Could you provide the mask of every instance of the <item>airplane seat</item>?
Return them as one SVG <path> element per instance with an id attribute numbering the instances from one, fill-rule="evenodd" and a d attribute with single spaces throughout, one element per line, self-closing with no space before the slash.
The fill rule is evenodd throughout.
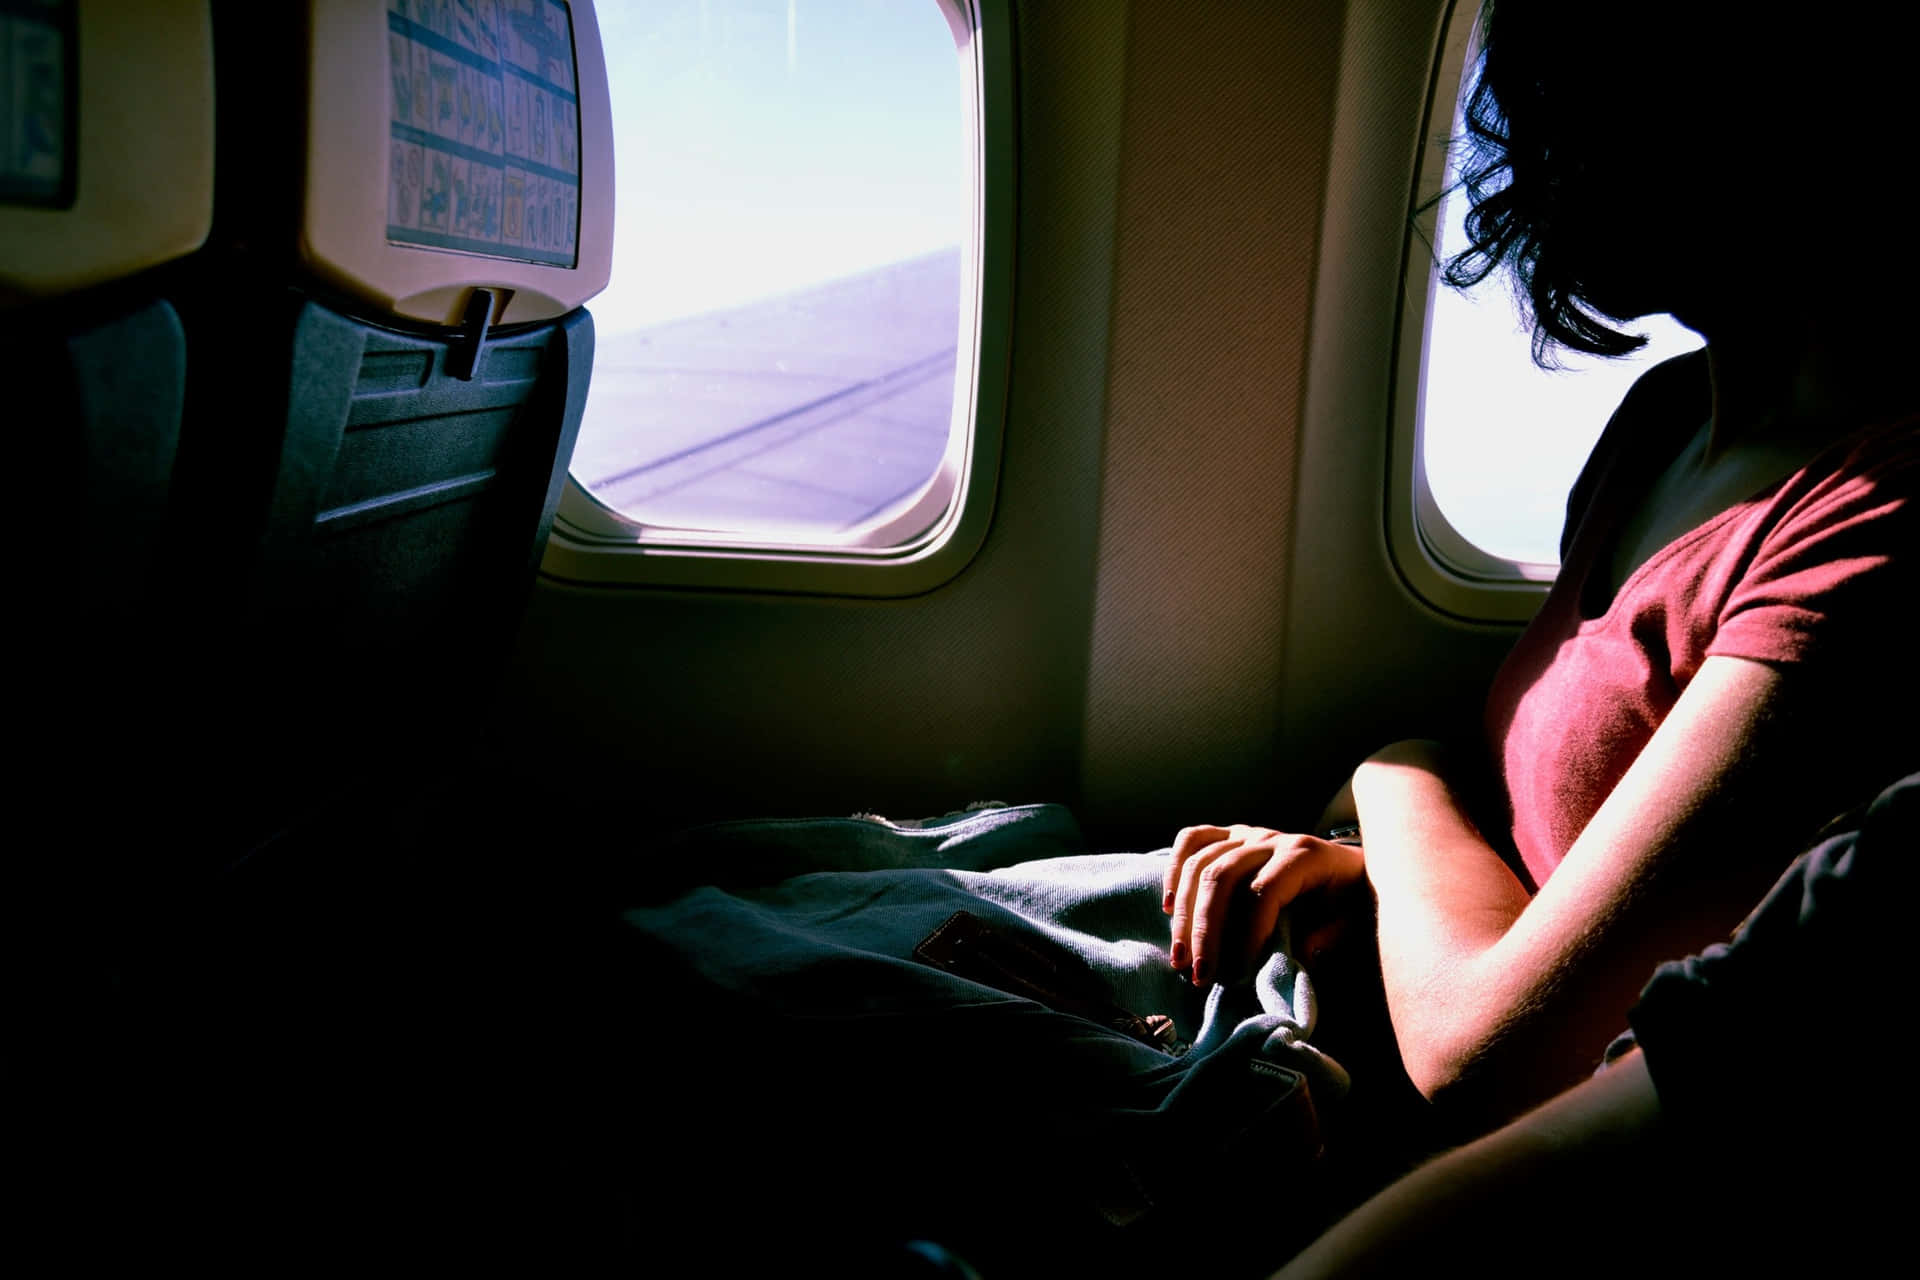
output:
<path id="1" fill-rule="evenodd" d="M 74 763 L 66 753 L 100 738 L 99 716 L 123 717 L 164 668 L 156 648 L 166 630 L 154 617 L 168 602 L 173 485 L 185 394 L 186 343 L 174 299 L 187 261 L 207 238 L 212 219 L 214 142 L 211 19 L 207 0 L 51 2 L 0 10 L 0 301 L 0 382 L 6 389 L 15 445 L 26 452 L 23 518 L 39 545 L 27 558 L 23 603 L 32 617 L 33 694 L 45 697 L 46 762 L 56 771 Z"/>
<path id="2" fill-rule="evenodd" d="M 312 0 L 300 5 L 215 4 L 222 156 L 214 240 L 220 264 L 186 323 L 196 374 L 182 449 L 199 544 L 224 550 L 229 577 L 208 589 L 207 614 L 224 618 L 202 657 L 225 743 L 226 847 L 248 848 L 333 824 L 343 812 L 364 832 L 370 807 L 404 810 L 428 784 L 457 780 L 523 609 L 566 474 L 592 364 L 593 323 L 581 304 L 605 287 L 611 260 L 611 141 L 605 76 L 591 4 L 520 0 L 454 5 Z"/>
<path id="3" fill-rule="evenodd" d="M 178 691 L 145 759 L 171 803 L 139 850 L 169 893 L 123 921 L 134 1023 L 121 1056 L 152 1135 L 118 1205 L 166 1238 L 243 1252 L 303 1240 L 373 1247 L 370 1224 L 386 1216 L 417 1237 L 438 1212 L 459 1218 L 481 1156 L 454 1154 L 481 1126 L 507 1054 L 462 1056 L 502 1024 L 508 945 L 479 931 L 514 906 L 488 877 L 484 844 L 459 847 L 514 800 L 480 778 L 470 749 L 508 655 L 565 477 L 593 359 L 593 322 L 582 305 L 605 286 L 611 265 L 612 123 L 593 7 L 587 0 L 478 0 L 464 4 L 323 0 L 277 5 L 211 0 L 210 38 L 216 87 L 211 232 L 172 302 L 184 340 L 185 379 L 170 507 L 182 571 L 167 586 L 185 633 L 161 679 Z M 533 932 L 531 902 L 501 935 Z M 183 1177 L 166 1162 L 192 1150 L 196 1169 Z"/>
<path id="4" fill-rule="evenodd" d="M 15 669 L 15 834 L 0 895 L 8 907 L 0 944 L 0 1000 L 10 1012 L 0 1071 L 8 1078 L 10 1167 L 32 1177 L 6 1186 L 15 1222 L 43 1228 L 75 1264 L 88 1254 L 81 1196 L 106 1135 L 130 1118 L 125 1046 L 138 1040 L 118 981 L 115 931 L 134 892 L 127 881 L 147 817 L 168 798 L 153 760 L 174 747 L 168 690 L 185 623 L 172 588 L 181 580 L 175 483 L 189 369 L 179 302 L 212 226 L 215 139 L 211 15 L 208 0 L 41 0 L 0 6 L 0 384 L 16 480 Z"/>
<path id="5" fill-rule="evenodd" d="M 0 378 L 18 475 L 15 599 L 21 655 L 17 691 L 29 826 L 48 833 L 10 861 L 20 902 L 35 904 L 28 924 L 40 960 L 67 982 L 103 972 L 92 944 L 106 933 L 101 909 L 127 893 L 126 875 L 142 861 L 125 855 L 150 813 L 170 800 L 153 761 L 171 748 L 170 679 L 186 625 L 173 588 L 182 578 L 176 484 L 188 373 L 186 339 L 178 305 L 212 227 L 215 140 L 211 16 L 208 0 L 52 0 L 0 8 Z"/>

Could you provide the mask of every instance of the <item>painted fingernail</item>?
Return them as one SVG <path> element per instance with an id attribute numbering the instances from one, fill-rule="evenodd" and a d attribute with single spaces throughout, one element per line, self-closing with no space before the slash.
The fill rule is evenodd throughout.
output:
<path id="1" fill-rule="evenodd" d="M 1170 960 L 1173 968 L 1184 971 L 1188 966 L 1187 946 L 1184 942 L 1176 941 L 1172 943 L 1170 954 Z"/>
<path id="2" fill-rule="evenodd" d="M 1211 978 L 1212 966 L 1210 960 L 1202 959 L 1196 961 L 1194 966 L 1193 983 L 1196 987 L 1207 985 Z"/>
<path id="3" fill-rule="evenodd" d="M 1162 908 L 1164 913 L 1171 914 L 1174 904 L 1174 892 L 1168 891 L 1164 894 Z"/>

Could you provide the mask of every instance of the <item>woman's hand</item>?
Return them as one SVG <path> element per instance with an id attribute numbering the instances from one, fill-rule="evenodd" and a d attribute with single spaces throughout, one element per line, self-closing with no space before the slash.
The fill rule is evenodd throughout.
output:
<path id="1" fill-rule="evenodd" d="M 1266 828 L 1238 825 L 1188 827 L 1177 835 L 1164 883 L 1163 910 L 1172 916 L 1170 961 L 1197 986 L 1206 985 L 1227 967 L 1248 968 L 1271 937 L 1282 909 L 1309 892 L 1338 890 L 1365 879 L 1364 858 L 1360 847 Z"/>

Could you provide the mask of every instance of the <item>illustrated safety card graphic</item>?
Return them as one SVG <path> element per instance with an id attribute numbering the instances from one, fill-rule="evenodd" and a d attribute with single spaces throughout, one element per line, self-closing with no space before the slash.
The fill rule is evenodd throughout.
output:
<path id="1" fill-rule="evenodd" d="M 580 175 L 577 86 L 568 8 L 551 0 L 388 0 L 388 34 L 392 102 L 387 237 L 389 242 L 570 267 L 576 262 Z"/>
<path id="2" fill-rule="evenodd" d="M 74 81 L 73 9 L 70 0 L 0 0 L 0 202 L 62 206 L 72 202 L 70 91 Z"/>

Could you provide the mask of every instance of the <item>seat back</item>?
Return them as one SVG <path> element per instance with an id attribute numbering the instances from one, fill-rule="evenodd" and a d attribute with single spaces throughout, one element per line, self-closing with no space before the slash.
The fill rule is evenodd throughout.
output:
<path id="1" fill-rule="evenodd" d="M 15 832 L 1 865 L 0 1002 L 8 1011 L 5 1126 L 12 1164 L 34 1175 L 8 1183 L 10 1220 L 81 1266 L 101 1234 L 102 1152 L 139 1120 L 128 1050 L 147 1027 L 128 1017 L 117 926 L 140 895 L 125 873 L 149 852 L 150 820 L 172 793 L 151 762 L 173 744 L 168 688 L 183 636 L 170 585 L 180 577 L 173 495 L 189 369 L 177 293 L 211 228 L 214 193 L 213 34 L 208 0 L 44 0 L 0 5 L 0 421 L 7 439 L 16 568 L 9 583 L 15 683 L 9 699 Z"/>
<path id="2" fill-rule="evenodd" d="M 211 21 L 207 0 L 103 0 L 83 5 L 70 1 L 0 8 L 0 235 L 0 376 L 28 463 L 28 519 L 58 544 L 32 559 L 34 590 L 61 648 L 86 639 L 105 623 L 142 617 L 159 595 L 185 384 L 185 339 L 171 301 L 169 266 L 201 247 L 212 223 L 214 138 Z"/>
<path id="3" fill-rule="evenodd" d="M 452 6 L 312 0 L 304 6 L 220 5 L 215 14 L 221 57 L 221 152 L 247 161 L 221 170 L 218 283 L 188 320 L 197 386 L 188 410 L 193 482 L 205 541 L 242 549 L 230 595 L 215 590 L 207 608 L 235 610 L 211 661 L 232 679 L 226 714 L 256 831 L 263 835 L 348 775 L 369 786 L 392 771 L 366 762 L 406 740 L 406 776 L 460 744 L 497 677 L 553 518 L 584 403 L 592 356 L 592 322 L 580 304 L 605 286 L 611 262 L 611 141 L 605 76 L 591 4 L 520 0 Z M 288 147 L 286 121 L 304 121 L 304 147 Z M 236 511 L 236 495 L 258 494 L 249 511 Z"/>
<path id="4" fill-rule="evenodd" d="M 25 650 L 19 694 L 33 767 L 28 793 L 55 834 L 46 848 L 17 860 L 61 886 L 50 902 L 87 901 L 75 888 L 111 883 L 137 816 L 169 801 L 169 789 L 146 764 L 164 741 L 165 699 L 182 634 L 170 584 L 179 578 L 174 493 L 187 376 L 185 336 L 176 303 L 180 283 L 210 231 L 214 194 L 213 37 L 208 0 L 54 0 L 0 8 L 0 313 L 0 380 L 20 527 L 13 595 Z"/>

